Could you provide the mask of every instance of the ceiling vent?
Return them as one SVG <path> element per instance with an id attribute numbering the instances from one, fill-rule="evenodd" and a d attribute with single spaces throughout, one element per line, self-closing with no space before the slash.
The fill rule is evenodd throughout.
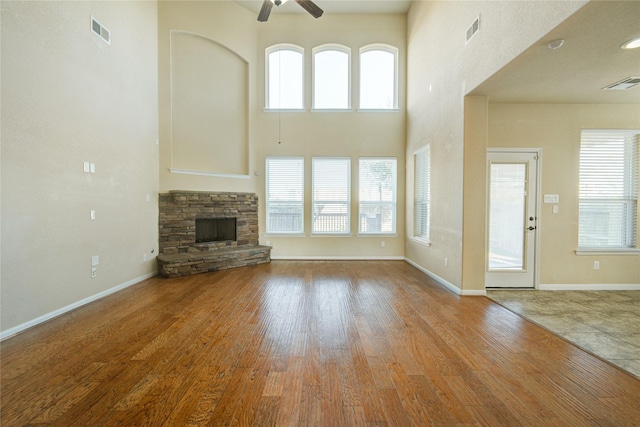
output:
<path id="1" fill-rule="evenodd" d="M 467 44 L 475 34 L 479 31 L 480 27 L 480 16 L 478 16 L 471 25 L 466 31 L 466 40 L 465 44 Z"/>
<path id="2" fill-rule="evenodd" d="M 95 18 L 91 17 L 91 30 L 105 42 L 110 45 L 110 31 L 100 24 Z"/>
<path id="3" fill-rule="evenodd" d="M 606 90 L 626 90 L 636 86 L 640 84 L 640 77 L 629 77 L 620 81 L 607 86 L 601 89 Z"/>

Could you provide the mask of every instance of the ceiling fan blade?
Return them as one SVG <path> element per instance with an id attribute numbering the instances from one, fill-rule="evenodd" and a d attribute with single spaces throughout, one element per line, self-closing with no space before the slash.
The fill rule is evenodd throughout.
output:
<path id="1" fill-rule="evenodd" d="M 323 10 L 314 3 L 313 1 L 309 0 L 294 0 L 302 7 L 315 18 L 319 18 L 323 14 Z"/>
<path id="2" fill-rule="evenodd" d="M 260 22 L 265 22 L 268 20 L 271 10 L 273 6 L 273 2 L 270 0 L 264 0 L 260 11 L 257 20 Z"/>

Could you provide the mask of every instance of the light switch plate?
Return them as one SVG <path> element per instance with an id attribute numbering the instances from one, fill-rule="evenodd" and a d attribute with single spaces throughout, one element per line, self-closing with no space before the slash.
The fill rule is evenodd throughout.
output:
<path id="1" fill-rule="evenodd" d="M 543 202 L 546 203 L 558 204 L 559 202 L 559 195 L 557 194 L 545 194 L 543 197 Z"/>

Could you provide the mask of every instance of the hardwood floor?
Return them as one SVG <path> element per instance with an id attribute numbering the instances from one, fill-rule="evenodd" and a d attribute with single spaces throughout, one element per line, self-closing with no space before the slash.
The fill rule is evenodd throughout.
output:
<path id="1" fill-rule="evenodd" d="M 458 297 L 404 262 L 309 262 L 275 261 L 270 264 L 173 279 L 153 278 L 27 331 L 1 343 L 1 425 L 6 427 L 39 424 L 66 426 L 166 425 L 329 426 L 490 425 L 519 426 L 640 425 L 640 381 L 483 297 Z"/>

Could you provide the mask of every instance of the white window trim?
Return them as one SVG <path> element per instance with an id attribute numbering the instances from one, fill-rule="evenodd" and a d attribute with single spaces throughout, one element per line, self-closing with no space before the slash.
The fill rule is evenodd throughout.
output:
<path id="1" fill-rule="evenodd" d="M 311 110 L 315 112 L 339 112 L 352 111 L 352 98 L 351 94 L 352 90 L 352 61 L 351 48 L 340 44 L 332 43 L 328 43 L 317 46 L 312 49 L 312 82 L 311 86 L 312 94 L 312 106 Z M 326 109 L 322 108 L 315 108 L 315 64 L 316 54 L 326 51 L 339 51 L 347 54 L 348 75 L 347 78 L 347 108 L 330 108 Z"/>
<path id="2" fill-rule="evenodd" d="M 359 176 L 358 183 L 358 187 L 361 184 L 360 179 L 360 160 L 395 160 L 395 169 L 393 197 L 393 201 L 377 202 L 363 202 L 358 199 L 358 236 L 392 236 L 397 235 L 397 225 L 398 221 L 397 208 L 398 170 L 398 161 L 397 157 L 391 156 L 363 156 L 358 158 L 358 168 L 359 166 L 358 175 Z M 393 204 L 394 212 L 394 218 L 393 231 L 389 232 L 376 232 L 368 233 L 360 231 L 360 203 L 372 203 L 370 204 L 380 203 Z M 358 190 L 358 196 L 359 194 L 360 186 Z"/>
<path id="3" fill-rule="evenodd" d="M 636 242 L 636 248 L 628 247 L 592 247 L 588 246 L 582 247 L 578 247 L 575 251 L 576 256 L 605 255 L 603 256 L 611 255 L 636 255 L 640 254 L 640 247 L 638 247 L 640 242 Z M 640 130 L 636 129 L 592 129 L 586 128 L 581 130 L 580 143 L 582 142 L 582 132 L 599 133 L 607 134 L 616 132 L 640 135 Z M 640 227 L 640 222 L 636 217 L 636 227 Z M 578 204 L 580 200 L 578 196 Z"/>
<path id="4" fill-rule="evenodd" d="M 302 208 L 303 212 L 302 219 L 302 231 L 298 231 L 284 232 L 280 231 L 276 232 L 266 232 L 264 236 L 285 236 L 290 237 L 297 236 L 304 237 L 305 221 L 305 197 L 304 193 L 305 185 L 304 181 L 305 177 L 305 160 L 303 156 L 266 156 L 265 161 L 265 231 L 268 226 L 268 216 L 270 201 L 268 187 L 268 172 L 267 165 L 269 160 L 288 160 L 292 159 L 301 160 L 303 169 L 302 172 L 302 189 L 303 193 L 302 200 Z"/>
<path id="5" fill-rule="evenodd" d="M 415 242 L 427 246 L 431 246 L 431 228 L 430 217 L 429 220 L 429 227 L 428 232 L 429 238 L 424 237 L 415 235 L 416 222 L 415 213 L 415 198 L 416 200 L 415 192 L 416 188 L 415 183 L 417 176 L 417 171 L 415 168 L 415 160 L 417 155 L 422 152 L 429 150 L 429 158 L 431 163 L 431 144 L 427 144 L 414 151 L 412 157 L 414 172 L 414 181 L 413 185 L 414 193 L 412 202 L 413 216 L 412 227 L 410 239 Z M 431 176 L 429 176 L 429 184 L 431 187 Z M 429 167 L 430 172 L 432 167 Z M 431 212 L 431 205 L 429 210 Z"/>
<path id="6" fill-rule="evenodd" d="M 311 161 L 312 165 L 311 170 L 312 183 L 311 198 L 311 237 L 328 237 L 332 236 L 339 237 L 352 237 L 351 230 L 351 214 L 352 194 L 351 187 L 353 183 L 351 175 L 352 173 L 352 169 L 351 165 L 352 161 L 351 157 L 345 156 L 314 156 Z M 322 160 L 335 159 L 348 160 L 349 169 L 348 174 L 349 181 L 347 186 L 348 194 L 347 202 L 341 202 L 314 200 L 315 187 L 314 172 L 314 166 L 313 164 L 315 159 L 324 159 Z M 346 203 L 347 209 L 347 231 L 343 232 L 318 232 L 313 230 L 313 209 L 315 203 Z"/>
<path id="7" fill-rule="evenodd" d="M 301 112 L 306 111 L 305 105 L 305 53 L 303 47 L 289 43 L 280 43 L 267 47 L 265 50 L 265 59 L 264 63 L 265 69 L 265 89 L 264 112 Z M 298 52 L 302 54 L 302 71 L 301 69 L 302 77 L 302 107 L 293 109 L 289 108 L 285 109 L 279 108 L 269 108 L 269 55 L 275 51 L 289 50 Z"/>
<path id="8" fill-rule="evenodd" d="M 390 112 L 399 111 L 399 49 L 396 47 L 391 45 L 379 43 L 365 45 L 359 49 L 359 75 L 358 112 Z M 393 108 L 379 108 L 375 109 L 369 108 L 360 108 L 360 101 L 362 88 L 361 81 L 361 75 L 362 71 L 361 64 L 361 58 L 362 54 L 371 51 L 377 51 L 379 50 L 394 54 L 394 95 Z"/>

